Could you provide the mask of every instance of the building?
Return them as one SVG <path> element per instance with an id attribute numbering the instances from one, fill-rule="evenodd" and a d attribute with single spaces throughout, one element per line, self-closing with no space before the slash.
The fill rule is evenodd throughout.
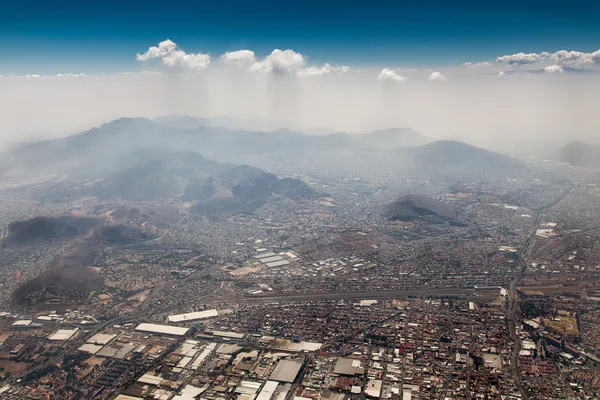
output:
<path id="1" fill-rule="evenodd" d="M 360 375 L 364 374 L 364 369 L 361 364 L 360 360 L 351 359 L 347 358 L 340 358 L 336 363 L 334 369 L 334 373 L 340 375 L 345 375 L 349 376 Z"/>
<path id="2" fill-rule="evenodd" d="M 172 315 L 168 317 L 169 322 L 173 323 L 177 323 L 193 321 L 216 317 L 219 315 L 216 309 L 209 310 L 201 311 L 196 312 Z"/>
<path id="3" fill-rule="evenodd" d="M 185 336 L 190 329 L 189 328 L 177 327 L 166 325 L 146 323 L 142 323 L 135 328 L 138 331 L 159 334 L 173 336 Z"/>
<path id="4" fill-rule="evenodd" d="M 284 383 L 293 383 L 296 379 L 299 373 L 302 368 L 304 363 L 304 359 L 288 360 L 280 360 L 271 374 L 269 380 Z"/>

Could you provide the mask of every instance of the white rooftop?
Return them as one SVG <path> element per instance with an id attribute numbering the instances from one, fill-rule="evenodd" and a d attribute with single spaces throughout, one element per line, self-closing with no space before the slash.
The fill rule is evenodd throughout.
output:
<path id="1" fill-rule="evenodd" d="M 48 339 L 52 341 L 64 341 L 68 340 L 74 336 L 76 334 L 75 333 L 80 329 L 76 328 L 71 330 L 67 329 L 62 329 L 49 336 Z"/>
<path id="2" fill-rule="evenodd" d="M 166 325 L 147 323 L 140 323 L 135 329 L 138 331 L 154 333 L 163 334 L 168 335 L 181 336 L 185 335 L 189 330 L 189 328 L 177 327 Z"/>
<path id="3" fill-rule="evenodd" d="M 209 318 L 217 317 L 218 313 L 216 309 L 208 310 L 188 313 L 173 315 L 168 317 L 169 322 L 176 323 L 190 321 L 199 320 Z"/>

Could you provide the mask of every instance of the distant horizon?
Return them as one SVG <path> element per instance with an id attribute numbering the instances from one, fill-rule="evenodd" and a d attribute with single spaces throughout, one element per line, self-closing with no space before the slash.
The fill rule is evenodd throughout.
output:
<path id="1" fill-rule="evenodd" d="M 600 130 L 595 108 L 600 102 L 600 3 L 583 0 L 566 3 L 553 0 L 522 3 L 515 0 L 494 4 L 470 0 L 456 3 L 438 0 L 422 3 L 409 1 L 383 2 L 372 8 L 355 1 L 340 6 L 335 2 L 304 2 L 302 6 L 271 1 L 247 2 L 198 2 L 175 0 L 166 7 L 159 1 L 51 2 L 28 0 L 6 4 L 0 17 L 0 44 L 6 50 L 0 60 L 0 142 L 12 142 L 35 137 L 57 137 L 124 116 L 148 117 L 167 114 L 218 115 L 286 121 L 296 128 L 359 132 L 395 126 L 409 127 L 436 137 L 460 136 L 476 141 L 492 141 L 498 137 L 516 140 L 594 140 Z"/>
<path id="2" fill-rule="evenodd" d="M 323 136 L 339 134 L 366 135 L 378 131 L 401 130 L 411 130 L 424 138 L 430 138 L 433 142 L 440 141 L 459 142 L 497 152 L 504 153 L 511 148 L 516 149 L 520 143 L 526 149 L 532 150 L 540 146 L 538 139 L 526 139 L 515 142 L 512 138 L 479 140 L 458 135 L 437 136 L 418 131 L 411 127 L 407 126 L 383 127 L 361 132 L 335 131 L 323 133 L 312 133 L 305 130 L 293 129 L 286 126 L 271 130 L 260 130 L 245 128 L 235 128 L 224 125 L 215 125 L 213 126 L 200 126 L 196 128 L 182 128 L 172 127 L 173 129 L 190 130 L 201 128 L 220 128 L 235 131 L 262 132 L 272 133 L 282 130 L 288 130 L 310 136 Z M 156 120 L 162 117 L 187 117 L 210 120 L 220 118 L 230 118 L 242 121 L 246 119 L 224 114 L 213 116 L 207 116 L 183 114 L 160 114 L 152 117 L 134 116 L 126 116 L 108 120 L 86 128 L 54 137 L 37 137 L 33 136 L 26 140 L 10 142 L 0 142 L 0 151 L 5 151 L 25 145 L 65 138 L 84 133 L 119 120 L 128 119 L 142 119 L 170 126 L 168 123 Z M 589 141 L 564 138 L 559 138 L 545 143 L 548 148 L 556 148 L 579 143 L 599 148 L 600 141 Z M 290 122 L 274 120 L 263 120 L 267 122 L 275 122 L 285 124 Z"/>

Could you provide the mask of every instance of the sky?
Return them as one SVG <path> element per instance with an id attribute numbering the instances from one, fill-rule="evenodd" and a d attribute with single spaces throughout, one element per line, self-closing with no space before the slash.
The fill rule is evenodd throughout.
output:
<path id="1" fill-rule="evenodd" d="M 473 137 L 503 134 L 559 137 L 567 130 L 576 137 L 588 138 L 600 128 L 586 112 L 589 103 L 600 100 L 592 89 L 598 87 L 600 64 L 600 1 L 473 1 L 469 0 L 419 1 L 236 1 L 218 0 L 177 1 L 130 1 L 0 0 L 0 141 L 16 141 L 72 133 L 120 116 L 152 116 L 170 113 L 188 113 L 199 116 L 229 115 L 249 117 L 288 119 L 296 125 L 351 131 L 362 131 L 394 125 L 411 126 L 437 136 L 463 135 Z"/>

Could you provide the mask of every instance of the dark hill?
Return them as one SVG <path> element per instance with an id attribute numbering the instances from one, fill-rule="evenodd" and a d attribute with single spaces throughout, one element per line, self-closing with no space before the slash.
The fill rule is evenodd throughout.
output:
<path id="1" fill-rule="evenodd" d="M 90 292 L 96 290 L 101 290 L 103 286 L 103 280 L 96 270 L 85 265 L 85 260 L 93 247 L 93 243 L 87 239 L 79 242 L 65 254 L 53 260 L 49 270 L 22 284 L 13 294 L 14 305 L 34 307 L 53 298 L 62 298 L 71 304 L 80 302 L 84 303 L 88 301 Z"/>
<path id="2" fill-rule="evenodd" d="M 133 244 L 156 238 L 156 234 L 153 233 L 152 229 L 146 229 L 130 225 L 114 225 L 110 226 L 103 226 L 94 230 L 94 236 L 100 240 L 110 244 L 116 245 Z"/>
<path id="3" fill-rule="evenodd" d="M 600 147 L 580 142 L 572 142 L 558 150 L 553 158 L 558 161 L 568 163 L 576 167 L 593 168 L 600 168 Z"/>
<path id="4" fill-rule="evenodd" d="M 46 244 L 52 242 L 65 242 L 88 234 L 92 229 L 100 224 L 99 220 L 92 218 L 77 218 L 68 216 L 56 217 L 45 217 L 42 216 L 23 221 L 14 222 L 9 225 L 9 236 L 4 239 L 4 243 L 22 245 L 31 245 Z"/>
<path id="5" fill-rule="evenodd" d="M 456 213 L 453 206 L 423 195 L 408 195 L 400 198 L 388 205 L 386 212 L 389 220 L 411 221 L 430 218 L 432 220 L 451 221 L 456 219 Z"/>
<path id="6" fill-rule="evenodd" d="M 196 202 L 190 210 L 197 213 L 227 215 L 239 213 L 250 213 L 263 205 L 270 196 L 277 195 L 290 198 L 315 198 L 319 195 L 301 180 L 291 178 L 279 179 L 275 175 L 247 165 L 243 165 L 225 172 L 214 178 L 204 185 L 189 188 L 184 195 L 185 199 Z"/>

